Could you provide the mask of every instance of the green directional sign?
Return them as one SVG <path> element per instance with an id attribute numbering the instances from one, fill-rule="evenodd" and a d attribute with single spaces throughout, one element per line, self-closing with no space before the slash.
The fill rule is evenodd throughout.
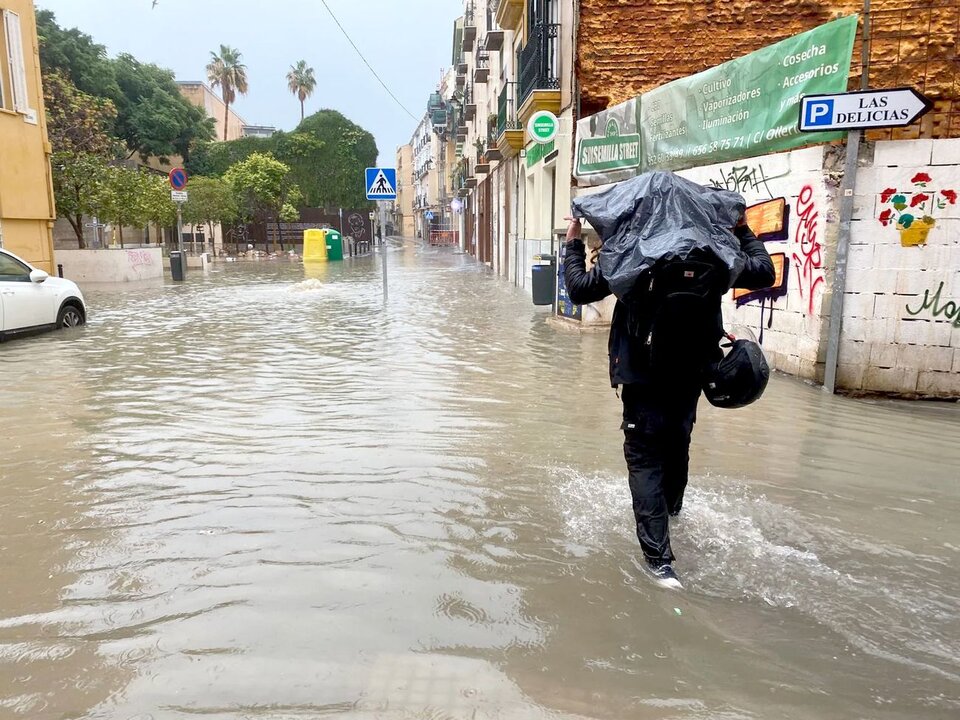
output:
<path id="1" fill-rule="evenodd" d="M 533 141 L 542 144 L 550 143 L 556 138 L 559 128 L 559 119 L 552 112 L 546 111 L 537 111 L 530 119 L 528 126 L 528 131 Z"/>

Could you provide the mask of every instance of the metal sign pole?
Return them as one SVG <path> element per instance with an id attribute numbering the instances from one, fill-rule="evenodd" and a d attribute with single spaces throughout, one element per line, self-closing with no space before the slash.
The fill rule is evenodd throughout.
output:
<path id="1" fill-rule="evenodd" d="M 381 244 L 382 266 L 383 288 L 383 293 L 384 303 L 386 303 L 388 299 L 388 281 L 387 258 L 387 248 L 386 237 L 381 237 Z M 378 203 L 378 211 L 380 208 L 380 204 Z"/>
<path id="2" fill-rule="evenodd" d="M 177 244 L 178 250 L 182 253 L 184 252 L 183 241 L 183 224 L 182 213 L 183 203 L 179 202 L 177 203 Z"/>
<path id="3" fill-rule="evenodd" d="M 842 325 L 848 254 L 854 204 L 861 135 L 861 130 L 854 130 L 848 133 L 846 144 L 846 154 L 841 201 L 839 230 L 831 299 L 828 339 L 823 389 L 832 394 L 836 392 L 837 376 Z M 863 67 L 861 77 L 861 89 L 867 89 L 869 85 L 868 73 L 870 50 L 870 1 L 865 0 L 862 43 Z"/>

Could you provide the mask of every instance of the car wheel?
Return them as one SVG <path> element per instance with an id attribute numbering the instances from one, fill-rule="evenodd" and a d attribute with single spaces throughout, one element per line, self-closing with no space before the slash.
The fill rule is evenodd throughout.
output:
<path id="1" fill-rule="evenodd" d="M 84 324 L 84 318 L 82 313 L 75 305 L 67 305 L 60 309 L 57 321 L 57 328 L 70 328 L 80 326 Z"/>

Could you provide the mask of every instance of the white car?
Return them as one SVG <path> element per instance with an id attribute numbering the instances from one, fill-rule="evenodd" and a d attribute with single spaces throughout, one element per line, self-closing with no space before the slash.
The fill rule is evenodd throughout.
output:
<path id="1" fill-rule="evenodd" d="M 82 325 L 86 322 L 86 310 L 83 297 L 77 285 L 71 281 L 50 276 L 42 270 L 36 268 L 6 250 L 0 249 L 0 341 L 16 335 Z"/>

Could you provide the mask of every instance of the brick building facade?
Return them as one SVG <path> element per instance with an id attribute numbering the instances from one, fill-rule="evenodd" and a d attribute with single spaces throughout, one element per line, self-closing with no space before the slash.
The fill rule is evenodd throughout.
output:
<path id="1" fill-rule="evenodd" d="M 582 117 L 627 100 L 653 88 L 741 56 L 845 15 L 862 12 L 863 0 L 731 0 L 654 0 L 642 3 L 624 3 L 617 0 L 580 0 L 577 67 Z M 871 11 L 870 83 L 872 87 L 914 86 L 936 102 L 933 110 L 916 126 L 871 137 L 896 139 L 960 137 L 960 4 L 955 0 L 872 0 Z M 850 83 L 859 87 L 860 42 L 856 44 Z"/>

